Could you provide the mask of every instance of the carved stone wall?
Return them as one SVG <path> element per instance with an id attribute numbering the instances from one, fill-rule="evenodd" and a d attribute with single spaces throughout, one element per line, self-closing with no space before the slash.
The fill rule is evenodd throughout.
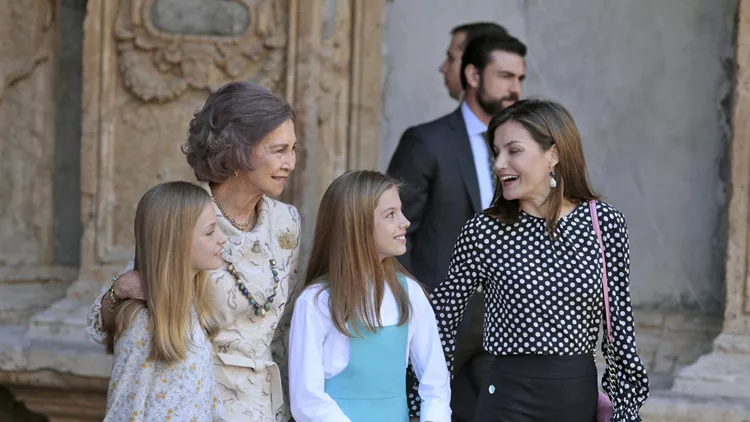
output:
<path id="1" fill-rule="evenodd" d="M 249 24 L 241 35 L 228 36 L 167 33 L 157 29 L 151 18 L 155 0 L 90 1 L 86 26 L 84 74 L 87 82 L 84 92 L 84 123 L 82 165 L 82 209 L 84 218 L 83 277 L 105 281 L 113 267 L 118 267 L 132 255 L 132 221 L 138 198 L 152 185 L 161 181 L 178 179 L 195 180 L 180 150 L 187 132 L 187 123 L 209 92 L 232 80 L 254 80 L 278 92 L 283 90 L 289 6 L 286 1 L 258 0 L 238 1 L 246 13 Z"/>

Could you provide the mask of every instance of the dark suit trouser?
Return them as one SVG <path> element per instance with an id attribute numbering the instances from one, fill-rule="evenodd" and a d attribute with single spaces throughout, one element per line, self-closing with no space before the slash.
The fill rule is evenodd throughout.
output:
<path id="1" fill-rule="evenodd" d="M 483 350 L 482 343 L 483 337 L 484 297 L 482 293 L 475 293 L 469 301 L 456 337 L 456 348 L 454 356 L 454 376 L 451 386 L 452 395 L 451 400 L 451 406 L 453 413 L 452 421 L 457 422 L 468 422 L 472 421 L 476 408 L 483 377 L 491 362 L 491 355 Z"/>

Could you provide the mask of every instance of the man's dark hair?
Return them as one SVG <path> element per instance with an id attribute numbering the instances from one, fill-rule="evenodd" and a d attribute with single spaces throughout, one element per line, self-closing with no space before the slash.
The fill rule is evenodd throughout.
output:
<path id="1" fill-rule="evenodd" d="M 484 68 L 491 60 L 491 54 L 495 51 L 503 51 L 525 57 L 527 50 L 526 46 L 518 39 L 506 33 L 506 36 L 490 33 L 486 33 L 471 39 L 467 45 L 462 55 L 461 70 L 460 76 L 462 88 L 465 90 L 468 85 L 465 74 L 466 67 L 470 64 L 474 66 L 478 71 L 482 72 Z"/>
<path id="2" fill-rule="evenodd" d="M 458 33 L 464 33 L 466 36 L 460 47 L 464 49 L 469 41 L 477 36 L 489 33 L 496 34 L 500 36 L 509 36 L 509 34 L 503 26 L 492 22 L 474 22 L 465 24 L 454 27 L 451 31 L 451 35 L 455 35 Z"/>

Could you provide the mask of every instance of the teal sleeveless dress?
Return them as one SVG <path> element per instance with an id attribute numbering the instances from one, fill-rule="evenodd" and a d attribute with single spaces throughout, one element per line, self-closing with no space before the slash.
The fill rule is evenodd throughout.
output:
<path id="1" fill-rule="evenodd" d="M 325 392 L 334 399 L 347 417 L 353 422 L 409 422 L 406 392 L 406 361 L 408 342 L 408 323 L 377 328 L 374 333 L 358 324 L 361 335 L 349 339 L 349 363 L 340 373 L 325 381 Z M 405 278 L 398 278 L 404 288 L 408 293 L 408 284 Z"/>

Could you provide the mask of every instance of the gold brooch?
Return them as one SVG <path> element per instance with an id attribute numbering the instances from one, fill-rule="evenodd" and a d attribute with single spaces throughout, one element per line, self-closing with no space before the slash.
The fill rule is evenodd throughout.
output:
<path id="1" fill-rule="evenodd" d="M 283 230 L 285 231 L 280 232 L 278 236 L 278 240 L 279 246 L 283 249 L 290 250 L 297 246 L 297 241 L 295 233 L 288 229 Z"/>

